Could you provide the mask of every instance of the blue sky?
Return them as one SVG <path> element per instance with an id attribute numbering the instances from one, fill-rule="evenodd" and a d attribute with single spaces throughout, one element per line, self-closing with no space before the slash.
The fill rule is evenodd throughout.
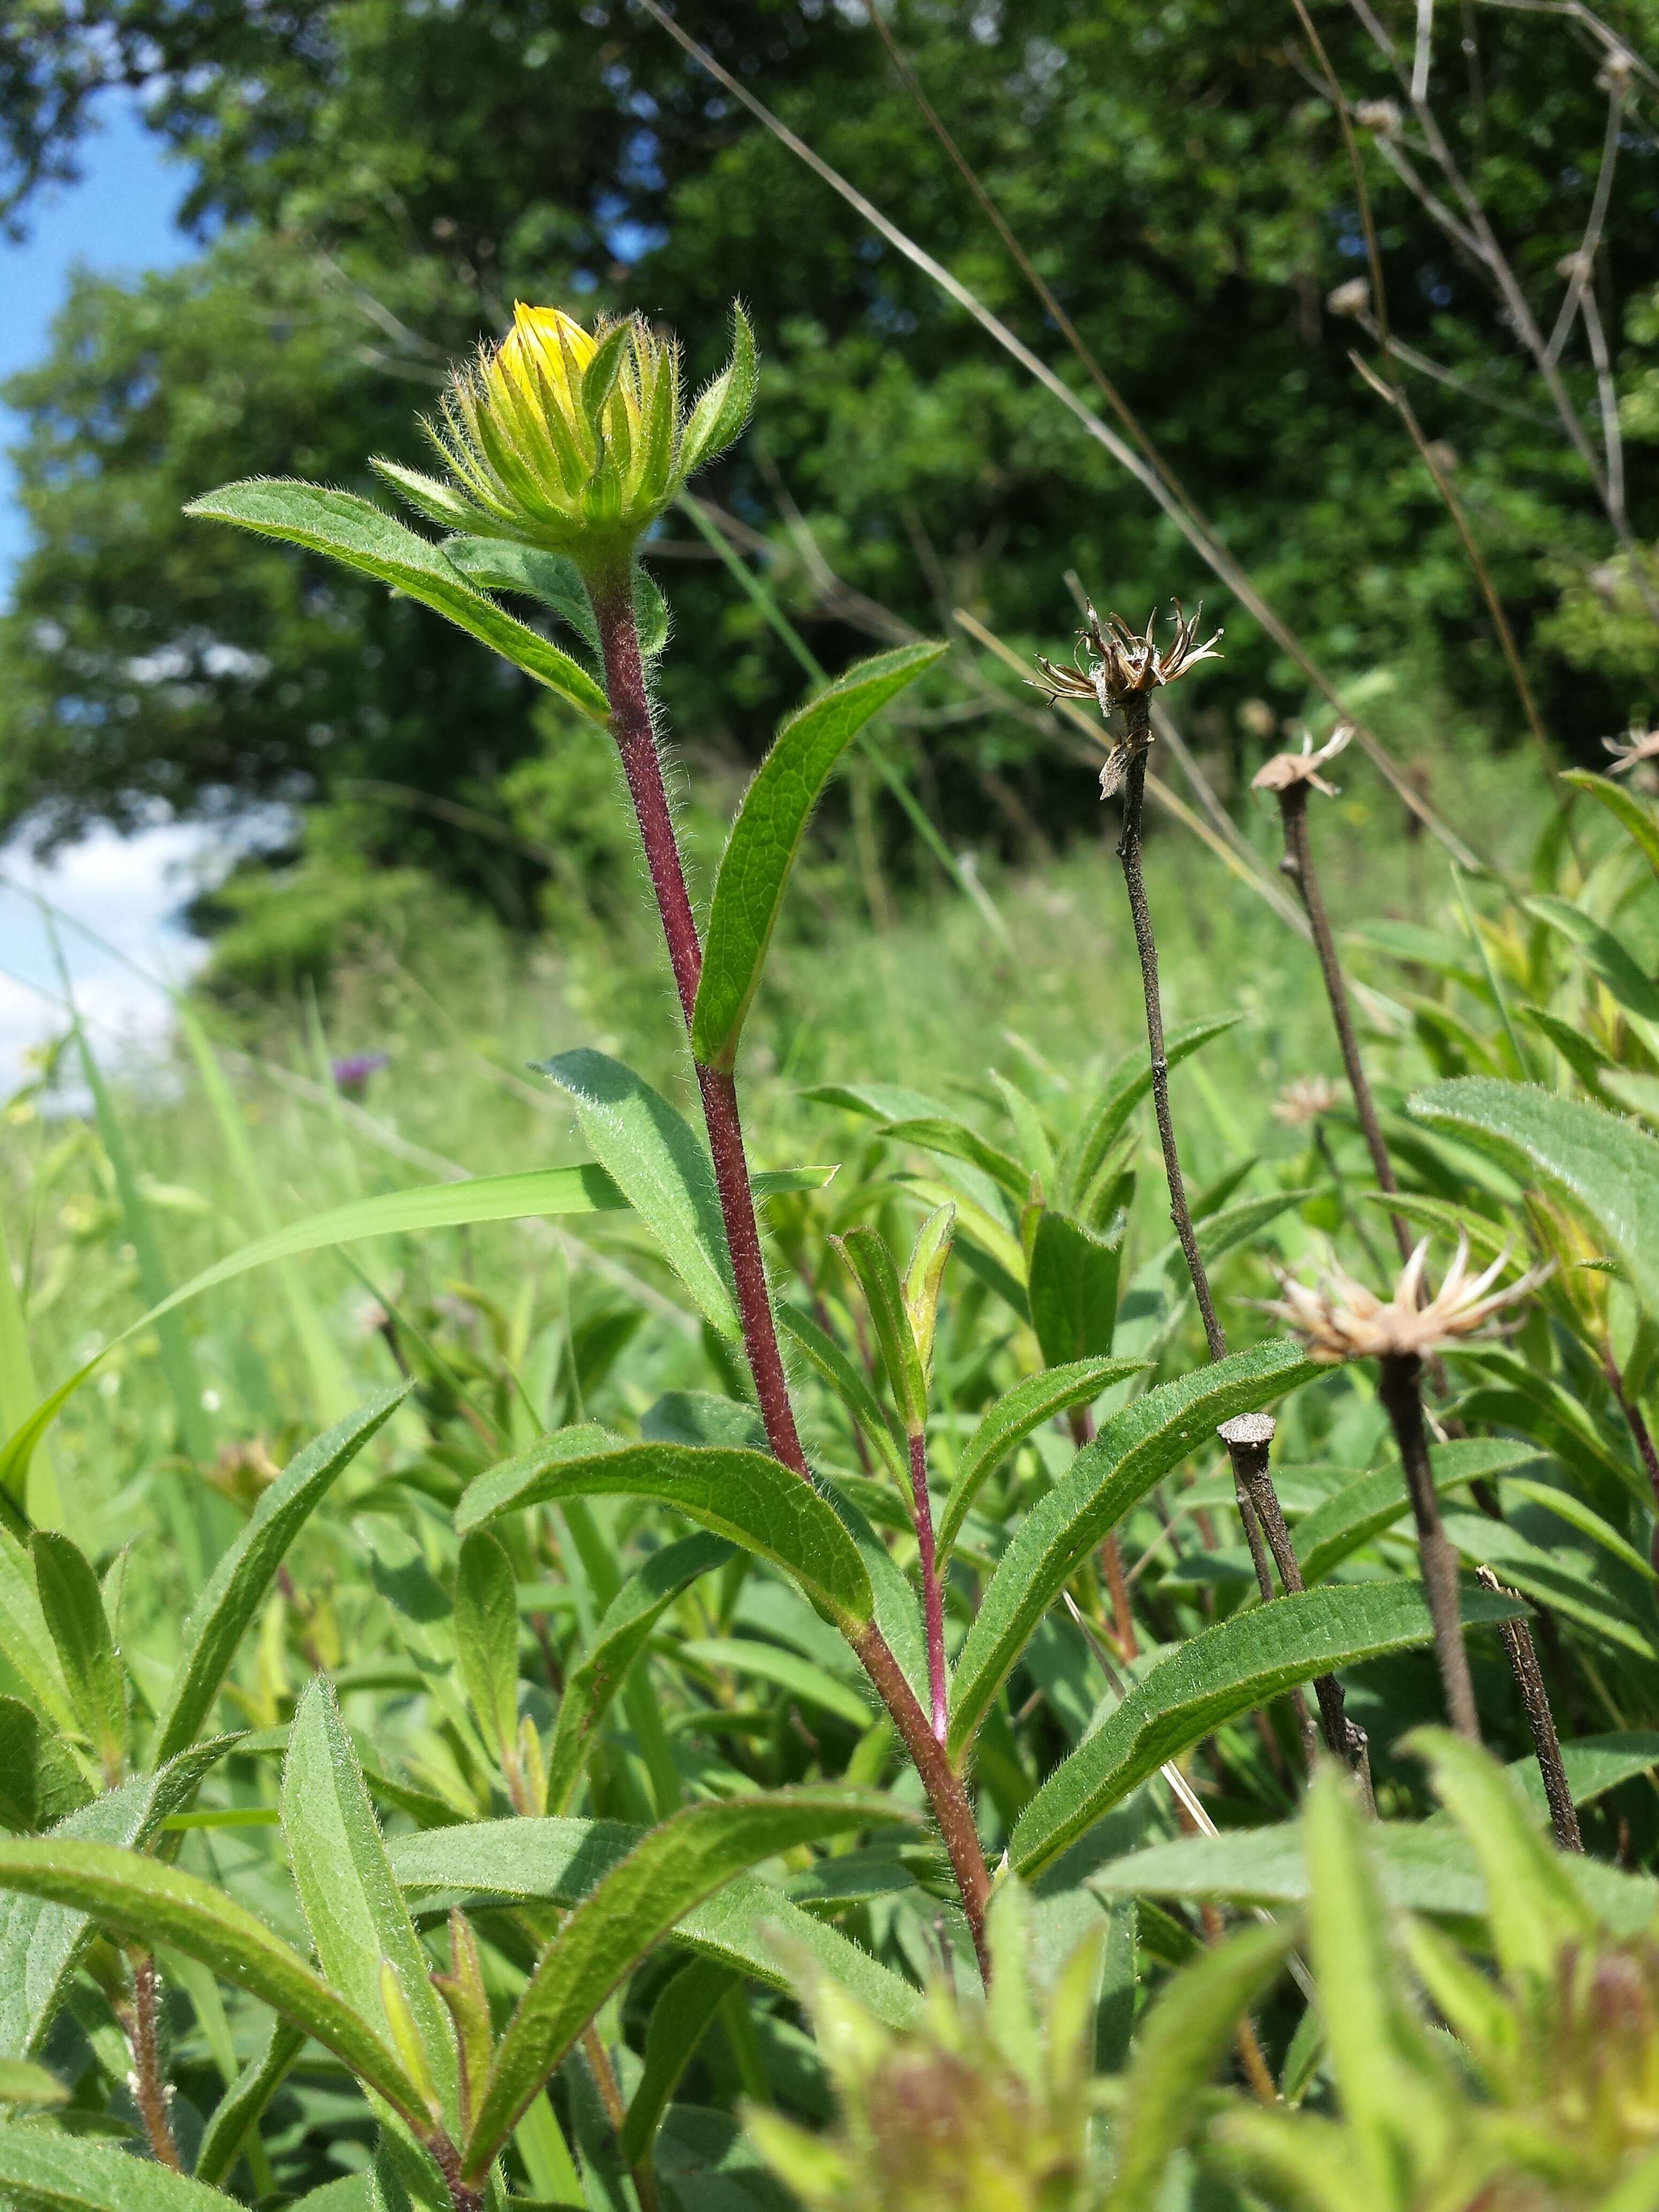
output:
<path id="1" fill-rule="evenodd" d="M 61 1008 L 41 991 L 56 989 L 52 954 L 39 912 L 24 892 L 42 893 L 70 919 L 64 942 L 78 1000 L 97 1043 L 120 1037 L 143 1046 L 167 1026 L 167 1001 L 74 929 L 76 921 L 154 971 L 181 976 L 198 955 L 170 920 L 207 848 L 201 834 L 180 825 L 161 823 L 129 841 L 97 832 L 47 867 L 38 866 L 16 846 L 0 853 L 0 1098 L 21 1079 L 27 1048 L 63 1028 Z M 0 241 L 0 379 L 40 359 L 76 263 L 112 275 L 176 264 L 194 251 L 173 220 L 185 191 L 185 172 L 165 161 L 160 143 L 144 131 L 130 99 L 110 96 L 85 147 L 82 181 L 47 192 L 31 212 L 29 237 L 20 246 Z M 27 540 L 9 462 L 0 458 L 0 599 L 9 595 L 10 574 Z M 15 441 L 21 427 L 15 416 L 0 407 L 0 449 Z"/>
<path id="2" fill-rule="evenodd" d="M 71 271 L 79 262 L 102 274 L 130 273 L 176 263 L 194 250 L 174 221 L 185 189 L 185 172 L 165 160 L 160 142 L 144 130 L 130 96 L 106 95 L 99 114 L 99 128 L 85 142 L 82 181 L 49 190 L 31 210 L 29 235 L 21 246 L 0 241 L 0 380 L 37 362 L 47 349 L 51 322 L 65 298 Z M 16 505 L 9 462 L 0 465 L 0 592 L 8 588 L 10 571 L 27 539 Z M 21 426 L 10 411 L 0 408 L 0 447 L 15 442 Z"/>

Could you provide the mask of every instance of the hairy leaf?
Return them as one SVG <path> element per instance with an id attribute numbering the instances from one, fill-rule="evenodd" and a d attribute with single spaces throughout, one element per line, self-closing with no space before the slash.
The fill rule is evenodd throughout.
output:
<path id="1" fill-rule="evenodd" d="M 1316 1676 L 1430 1642 L 1432 1625 L 1419 1584 L 1400 1583 L 1322 1588 L 1279 1598 L 1203 1630 L 1141 1677 L 1105 1722 L 1045 1782 L 1016 1824 L 1009 1849 L 1017 1871 L 1030 1878 L 1045 1867 L 1141 1780 L 1228 1720 Z M 1462 1593 L 1465 1621 L 1480 1625 L 1516 1617 L 1523 1608 L 1479 1589 Z"/>
<path id="2" fill-rule="evenodd" d="M 704 1063 L 729 1070 L 734 1063 L 740 1035 L 760 979 L 793 863 L 814 806 L 838 758 L 870 716 L 946 651 L 942 644 L 907 646 L 857 664 L 784 723 L 744 796 L 720 865 L 705 939 L 703 964 L 691 1024 L 693 1050 Z"/>
<path id="3" fill-rule="evenodd" d="M 781 1568 L 836 1617 L 854 1626 L 870 1619 L 872 1601 L 869 1577 L 857 1547 L 832 1508 L 815 1488 L 763 1454 L 750 1450 L 650 1443 L 569 1455 L 556 1437 L 477 1478 L 463 1496 L 455 1522 L 463 1533 L 513 1510 L 558 1498 L 606 1495 L 650 1498 Z"/>
<path id="4" fill-rule="evenodd" d="M 1090 1402 L 1109 1387 L 1139 1371 L 1139 1363 L 1099 1356 L 1049 1368 L 1024 1378 L 988 1409 L 963 1448 L 939 1522 L 939 1547 L 941 1558 L 947 1556 L 980 1488 L 1015 1449 L 1048 1420 L 1079 1404 Z"/>

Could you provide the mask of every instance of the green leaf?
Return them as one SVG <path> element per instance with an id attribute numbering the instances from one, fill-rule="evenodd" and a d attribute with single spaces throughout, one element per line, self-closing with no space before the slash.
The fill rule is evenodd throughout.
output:
<path id="1" fill-rule="evenodd" d="M 653 1498 L 783 1569 L 838 1620 L 858 1626 L 869 1619 L 872 1602 L 869 1577 L 856 1545 L 831 1507 L 814 1487 L 764 1454 L 751 1450 L 649 1443 L 601 1451 L 578 1449 L 573 1456 L 556 1436 L 477 1479 L 464 1495 L 455 1517 L 461 1534 L 525 1506 L 564 1497 L 611 1495 Z"/>
<path id="2" fill-rule="evenodd" d="M 1067 1149 L 1061 1171 L 1066 1203 L 1073 1207 L 1080 1205 L 1086 1190 L 1139 1102 L 1152 1089 L 1150 1056 L 1146 1048 L 1133 1048 L 1108 1072 L 1101 1099 Z M 1243 1018 L 1235 1015 L 1177 1026 L 1166 1037 L 1166 1061 L 1171 1069 Z"/>
<path id="3" fill-rule="evenodd" d="M 849 1358 L 808 1313 L 784 1300 L 779 1300 L 775 1314 L 781 1328 L 842 1398 L 850 1414 L 902 1484 L 908 1481 L 908 1472 L 904 1447 L 896 1431 L 896 1420 L 881 1407 L 863 1370 Z"/>
<path id="4" fill-rule="evenodd" d="M 38 1530 L 32 1538 L 30 1550 L 43 1617 L 52 1638 L 81 1730 L 91 1744 L 106 1774 L 113 1778 L 120 1772 L 125 1749 L 127 1702 L 125 1671 L 112 1638 L 97 1577 L 79 1547 L 65 1534 Z"/>
<path id="5" fill-rule="evenodd" d="M 954 1757 L 963 1753 L 992 1699 L 1042 1618 L 1075 1571 L 1122 1516 L 1224 1420 L 1265 1406 L 1321 1372 L 1292 1343 L 1269 1341 L 1152 1390 L 1112 1417 L 1048 1495 L 1026 1516 L 988 1584 L 955 1666 L 949 1742 Z"/>
<path id="6" fill-rule="evenodd" d="M 0 2105 L 20 2105 L 48 2106 L 65 2101 L 70 2092 L 50 2070 L 29 2060 L 0 2057 Z"/>
<path id="7" fill-rule="evenodd" d="M 196 1276 L 113 1339 L 36 1408 L 0 1448 L 0 1482 L 18 1496 L 35 1444 L 65 1402 L 117 1346 L 152 1326 L 159 1317 L 214 1287 L 276 1261 L 373 1237 L 498 1221 L 626 1211 L 631 1203 L 605 1170 L 592 1163 L 573 1167 L 459 1181 L 386 1194 L 327 1211 L 250 1244 Z M 757 1193 L 819 1188 L 831 1178 L 832 1168 L 759 1172 L 752 1180 Z M 0 1636 L 5 1632 L 5 1584 L 0 1577 Z"/>
<path id="8" fill-rule="evenodd" d="M 939 1521 L 939 1546 L 940 1559 L 947 1558 L 979 1489 L 1015 1449 L 1046 1422 L 1077 1405 L 1090 1402 L 1109 1387 L 1140 1370 L 1138 1362 L 1096 1357 L 1048 1369 L 1025 1377 L 986 1411 L 964 1447 Z"/>
<path id="9" fill-rule="evenodd" d="M 913 1117 L 889 1123 L 881 1133 L 887 1139 L 948 1158 L 962 1160 L 979 1170 L 1021 1206 L 1030 1198 L 1031 1176 L 1021 1163 L 993 1145 L 969 1125 L 952 1116 Z"/>
<path id="10" fill-rule="evenodd" d="M 406 2116 L 419 2118 L 422 2099 L 392 2050 L 359 2014 L 251 1912 L 212 1884 L 130 1849 L 55 1836 L 38 1840 L 0 1839 L 0 1887 L 82 1914 L 121 1941 L 174 1948 L 255 1996 L 329 2048 L 367 2085 Z M 13 2130 L 0 2130 L 0 2139 L 11 2140 Z"/>
<path id="11" fill-rule="evenodd" d="M 758 985 L 792 868 L 813 809 L 837 759 L 872 714 L 948 650 L 943 644 L 907 646 L 858 664 L 787 720 L 744 796 L 720 864 L 705 938 L 703 964 L 691 1023 L 692 1050 L 706 1064 L 729 1070 L 734 1064 L 740 1035 Z"/>
<path id="12" fill-rule="evenodd" d="M 718 1190 L 712 1162 L 686 1120 L 648 1084 L 621 1063 L 597 1051 L 581 1048 L 540 1064 L 540 1069 L 572 1097 L 583 1136 L 651 1231 L 702 1312 L 726 1337 L 735 1341 L 740 1335 Z"/>
<path id="13" fill-rule="evenodd" d="M 224 2212 L 229 2199 L 201 2183 L 106 2142 L 76 2137 L 46 2126 L 0 2127 L 0 2195 L 20 2212 Z"/>
<path id="14" fill-rule="evenodd" d="M 1642 1304 L 1659 1316 L 1659 1142 L 1596 1104 L 1561 1097 L 1533 1086 L 1479 1077 L 1465 1077 L 1427 1087 L 1407 1100 L 1408 1113 L 1499 1163 L 1527 1188 L 1540 1182 L 1553 1194 L 1583 1212 L 1606 1240 Z"/>
<path id="15" fill-rule="evenodd" d="M 76 1730 L 76 1718 L 54 1645 L 41 1610 L 28 1552 L 6 1526 L 0 1525 L 0 1656 L 15 1679 L 13 1686 L 23 1693 L 42 1720 L 65 1735 Z"/>
<path id="16" fill-rule="evenodd" d="M 249 481 L 228 484 L 188 504 L 185 513 L 228 521 L 259 534 L 327 555 L 442 614 L 601 726 L 608 726 L 609 706 L 601 687 L 576 661 L 476 589 L 440 549 L 372 503 L 353 495 L 297 482 Z"/>
<path id="17" fill-rule="evenodd" d="M 657 1997 L 647 2031 L 643 2070 L 629 2106 L 619 2143 L 623 2161 L 632 2169 L 648 2152 L 655 2132 L 674 2090 L 723 1996 L 738 1983 L 730 1968 L 713 1960 L 694 1958 L 678 1971 Z"/>
<path id="18" fill-rule="evenodd" d="M 1489 1923 L 1498 1961 L 1507 1978 L 1546 1988 L 1555 1983 L 1564 1950 L 1595 1941 L 1595 1919 L 1567 1875 L 1565 1860 L 1534 1828 L 1524 1800 L 1502 1767 L 1482 1749 L 1440 1729 L 1419 1729 L 1405 1745 L 1427 1759 L 1435 1789 L 1478 1861 L 1487 1887 Z"/>
<path id="19" fill-rule="evenodd" d="M 260 1608 L 283 1559 L 304 1524 L 339 1475 L 403 1401 L 409 1385 L 397 1385 L 382 1392 L 308 1444 L 262 1495 L 248 1522 L 219 1560 L 184 1626 L 182 1655 L 176 1664 L 157 1723 L 152 1758 L 158 1765 L 186 1747 L 207 1719 L 243 1635 Z"/>
<path id="20" fill-rule="evenodd" d="M 462 534 L 444 541 L 441 555 L 469 580 L 486 591 L 511 592 L 532 599 L 555 613 L 574 629 L 598 659 L 601 648 L 597 624 L 576 563 L 565 556 L 508 541 Z"/>
<path id="21" fill-rule="evenodd" d="M 516 1577 L 505 1546 L 485 1530 L 470 1534 L 460 1546 L 456 1583 L 454 1620 L 459 1671 L 473 1716 L 500 1765 L 514 1755 L 518 1729 L 518 1619 Z"/>
<path id="22" fill-rule="evenodd" d="M 777 1686 L 799 1702 L 814 1707 L 861 1730 L 868 1727 L 874 1717 L 870 1703 L 852 1688 L 805 1658 L 771 1644 L 748 1638 L 692 1638 L 677 1645 L 675 1656 L 680 1661 L 708 1667 L 720 1668 Z"/>
<path id="23" fill-rule="evenodd" d="M 24 1894 L 0 1898 L 0 2054 L 27 2057 L 40 2049 L 90 1932 L 82 1912 Z M 227 1739 L 196 1747 L 153 1774 L 136 1777 L 70 1814 L 43 1840 L 43 1845 L 94 1843 L 138 1854 L 169 1815 L 190 1802 L 203 1776 L 235 1739 Z"/>
<path id="24" fill-rule="evenodd" d="M 1335 1492 L 1297 1523 L 1293 1541 L 1306 1584 L 1322 1580 L 1340 1563 L 1401 1519 L 1410 1510 L 1403 1472 L 1397 1462 L 1371 1472 Z M 1437 1492 L 1445 1492 L 1536 1460 L 1534 1447 L 1494 1439 L 1462 1439 L 1431 1448 L 1430 1456 Z"/>
<path id="25" fill-rule="evenodd" d="M 1617 819 L 1646 859 L 1656 876 L 1659 878 L 1659 822 L 1650 807 L 1622 784 L 1607 778 L 1577 769 L 1563 771 L 1562 781 L 1593 797 Z"/>
<path id="26" fill-rule="evenodd" d="M 428 1962 L 391 1869 L 367 1788 L 330 1682 L 319 1676 L 307 1687 L 292 1724 L 281 1790 L 282 1824 L 293 1876 L 323 1975 L 374 2032 L 397 2045 L 401 2022 L 388 2012 L 381 1969 L 388 1962 L 412 2016 L 428 2070 L 437 2084 L 450 2126 L 458 2122 L 455 2049 L 447 2013 L 428 1978 Z"/>
<path id="27" fill-rule="evenodd" d="M 688 417 L 680 443 L 679 473 L 682 481 L 728 447 L 743 430 L 751 413 L 757 384 L 757 366 L 752 330 L 741 304 L 732 302 L 732 350 L 727 366 L 697 398 Z"/>
<path id="28" fill-rule="evenodd" d="M 538 1966 L 501 2038 L 465 2153 L 468 2175 L 482 2175 L 524 2111 L 592 2015 L 636 1963 L 678 1921 L 738 1873 L 797 1844 L 873 1826 L 902 1825 L 911 1817 L 882 1797 L 829 1788 L 805 1788 L 688 1808 L 656 1829 L 571 1914 Z"/>
<path id="29" fill-rule="evenodd" d="M 491 1905 L 547 1902 L 568 1909 L 593 1893 L 597 1884 L 635 1848 L 647 1831 L 613 1821 L 550 1818 L 476 1823 L 394 1838 L 389 1846 L 394 1873 L 414 1908 L 424 1915 L 455 1905 L 487 1910 Z M 676 1923 L 672 1941 L 779 1991 L 792 1992 L 794 1984 L 779 1948 L 805 1954 L 886 2025 L 902 2027 L 915 2021 L 924 2002 L 918 1990 L 846 1937 L 792 1903 L 783 1892 L 754 1875 L 740 1875 Z"/>
<path id="30" fill-rule="evenodd" d="M 306 2039 L 301 2031 L 283 2018 L 274 2020 L 260 2050 L 230 2082 L 209 2118 L 193 2168 L 197 2179 L 216 2186 L 227 2181 L 278 2087 L 303 2049 Z"/>
<path id="31" fill-rule="evenodd" d="M 1647 1020 L 1659 1020 L 1659 988 L 1642 971 L 1620 939 L 1577 907 L 1554 896 L 1538 896 L 1523 901 L 1527 909 L 1579 948 L 1591 969 L 1620 1005 Z"/>
<path id="32" fill-rule="evenodd" d="M 1045 1207 L 1038 1216 L 1030 1252 L 1027 1286 L 1031 1320 L 1045 1363 L 1051 1368 L 1110 1354 L 1115 1326 L 1121 1239 L 1109 1241 L 1059 1212 Z"/>
<path id="33" fill-rule="evenodd" d="M 1146 1777 L 1225 1722 L 1314 1677 L 1430 1642 L 1432 1625 L 1419 1584 L 1401 1583 L 1327 1587 L 1281 1597 L 1203 1630 L 1144 1674 L 1100 1728 L 1054 1771 L 1021 1815 L 1009 1844 L 1016 1870 L 1030 1879 Z M 1479 1589 L 1462 1593 L 1465 1621 L 1482 1625 L 1518 1616 L 1522 1608 Z"/>
<path id="34" fill-rule="evenodd" d="M 93 1794 L 64 1740 L 22 1700 L 0 1695 L 0 1828 L 25 1832 L 48 1826 L 90 1801 Z"/>
<path id="35" fill-rule="evenodd" d="M 1311 1883 L 1310 1927 L 1323 2021 L 1355 2149 L 1369 2170 L 1370 2192 L 1380 2202 L 1389 2201 L 1389 2184 L 1408 2166 L 1400 2131 L 1408 2122 L 1411 2079 L 1426 2054 L 1423 2028 L 1408 2008 L 1394 1954 L 1366 1830 L 1347 1778 L 1328 1766 L 1314 1779 L 1302 1822 Z"/>
<path id="36" fill-rule="evenodd" d="M 863 1293 L 878 1346 L 902 1426 L 908 1436 L 922 1434 L 927 1416 L 927 1379 L 906 1306 L 897 1268 L 884 1238 L 875 1228 L 861 1225 L 833 1240 Z"/>
<path id="37" fill-rule="evenodd" d="M 587 1653 L 567 1677 L 546 1760 L 548 1812 L 563 1814 L 574 1796 L 600 1723 L 665 1609 L 695 1581 L 724 1564 L 732 1555 L 732 1547 L 718 1538 L 702 1533 L 663 1547 L 625 1582 L 598 1625 Z"/>
<path id="38" fill-rule="evenodd" d="M 1161 2199 L 1161 2187 L 1170 2160 L 1200 2124 L 1205 2112 L 1202 2094 L 1233 2038 L 1238 2021 L 1275 1979 L 1295 1941 L 1295 1928 L 1277 1926 L 1240 1930 L 1171 1979 L 1142 2025 L 1123 2087 L 1122 2119 L 1115 2136 L 1115 2171 L 1105 2212 L 1149 2212 Z"/>

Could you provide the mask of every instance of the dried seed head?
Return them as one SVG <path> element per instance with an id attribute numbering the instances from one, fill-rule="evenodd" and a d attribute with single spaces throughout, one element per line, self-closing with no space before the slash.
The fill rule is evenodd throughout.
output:
<path id="1" fill-rule="evenodd" d="M 1088 666 L 1062 667 L 1038 655 L 1041 679 L 1033 681 L 1052 701 L 1063 696 L 1092 699 L 1105 720 L 1114 708 L 1121 708 L 1178 679 L 1201 659 L 1221 657 L 1213 650 L 1224 632 L 1218 629 L 1202 644 L 1196 639 L 1202 613 L 1201 602 L 1190 619 L 1184 617 L 1178 601 L 1173 605 L 1174 637 L 1161 649 L 1154 638 L 1155 614 L 1144 634 L 1136 632 L 1115 613 L 1109 613 L 1103 624 L 1092 605 L 1085 602 L 1086 621 L 1079 638 L 1079 652 L 1086 653 Z M 1101 775 L 1102 796 L 1109 796 L 1119 787 L 1133 750 L 1145 748 L 1151 739 L 1145 732 L 1114 745 Z"/>
<path id="2" fill-rule="evenodd" d="M 1455 1345 L 1495 1315 L 1528 1295 L 1551 1272 L 1549 1266 L 1531 1270 L 1501 1290 L 1492 1287 L 1509 1261 L 1508 1249 L 1479 1277 L 1469 1274 L 1467 1240 L 1461 1239 L 1450 1268 L 1434 1297 L 1419 1305 L 1429 1240 L 1419 1243 L 1385 1302 L 1330 1261 L 1316 1286 L 1281 1273 L 1282 1301 L 1266 1303 L 1264 1310 L 1285 1322 L 1301 1337 L 1313 1360 L 1331 1364 L 1360 1358 L 1425 1357 Z"/>
<path id="3" fill-rule="evenodd" d="M 1283 1088 L 1270 1109 L 1273 1118 L 1288 1127 L 1306 1126 L 1341 1108 L 1345 1096 L 1340 1087 L 1327 1076 L 1320 1075 L 1295 1079 Z"/>
<path id="4" fill-rule="evenodd" d="M 1307 784 L 1328 796 L 1335 796 L 1338 789 L 1322 779 L 1318 770 L 1346 749 L 1356 733 L 1352 725 L 1340 723 L 1326 744 L 1315 751 L 1310 736 L 1305 735 L 1300 753 L 1279 753 L 1267 760 L 1252 780 L 1252 788 L 1281 792 L 1298 784 Z"/>
<path id="5" fill-rule="evenodd" d="M 1327 295 L 1326 306 L 1330 313 L 1340 317 L 1356 317 L 1368 312 L 1371 301 L 1371 287 L 1368 278 L 1357 276 L 1334 288 Z"/>
<path id="6" fill-rule="evenodd" d="M 1633 722 L 1627 740 L 1603 738 L 1604 749 L 1614 757 L 1608 773 L 1614 775 L 1624 774 L 1643 763 L 1659 758 L 1659 727 L 1644 732 Z"/>
<path id="7" fill-rule="evenodd" d="M 1397 136 L 1401 127 L 1402 117 L 1399 106 L 1393 100 L 1379 99 L 1358 102 L 1353 110 L 1354 118 L 1360 127 L 1385 138 Z"/>

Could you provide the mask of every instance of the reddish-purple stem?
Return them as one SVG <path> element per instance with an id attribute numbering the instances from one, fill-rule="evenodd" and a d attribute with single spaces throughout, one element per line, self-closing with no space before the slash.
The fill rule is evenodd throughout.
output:
<path id="1" fill-rule="evenodd" d="M 935 1538 L 928 1487 L 925 1436 L 917 1433 L 908 1439 L 913 1498 L 913 1519 L 919 1548 L 925 1611 L 933 1729 L 936 1739 L 943 1744 L 947 1732 L 948 1713 L 942 1589 L 937 1571 Z"/>
<path id="2" fill-rule="evenodd" d="M 641 838 L 682 1009 L 689 1030 L 702 969 L 702 951 L 662 774 L 649 696 L 633 611 L 631 572 L 587 580 L 601 643 L 611 719 Z M 773 1455 L 805 1481 L 811 1481 L 789 1398 L 762 1255 L 733 1079 L 730 1073 L 695 1061 L 713 1158 L 747 1358 Z M 990 1979 L 984 1929 L 991 1882 L 965 1788 L 936 1733 L 939 1692 L 934 1689 L 935 1725 L 930 1723 L 879 1628 L 871 1620 L 849 1638 L 917 1768 L 952 1866 L 983 1977 Z"/>

